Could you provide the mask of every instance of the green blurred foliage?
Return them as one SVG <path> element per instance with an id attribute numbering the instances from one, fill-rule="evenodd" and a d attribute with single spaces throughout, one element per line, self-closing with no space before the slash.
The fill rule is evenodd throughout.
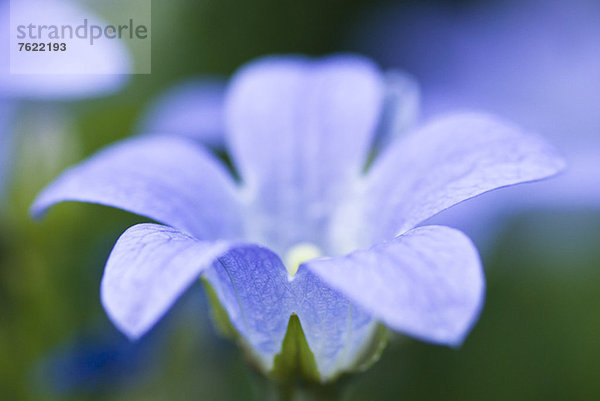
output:
<path id="1" fill-rule="evenodd" d="M 27 211 L 36 193 L 63 169 L 109 143 L 131 134 L 147 102 L 161 91 L 187 77 L 208 74 L 228 75 L 247 60 L 269 53 L 303 53 L 313 55 L 348 50 L 340 46 L 347 26 L 356 22 L 364 8 L 375 3 L 367 0 L 309 0 L 305 1 L 277 0 L 154 0 L 153 5 L 153 74 L 134 76 L 124 91 L 106 98 L 58 104 L 32 103 L 21 104 L 9 198 L 0 208 L 0 400 L 241 400 L 264 400 L 270 385 L 249 368 L 234 345 L 218 337 L 213 330 L 188 323 L 190 315 L 207 313 L 186 295 L 165 323 L 166 339 L 156 344 L 160 352 L 153 366 L 127 383 L 97 391 L 64 395 L 51 393 L 33 373 L 40 358 L 80 332 L 115 332 L 101 308 L 98 291 L 103 265 L 115 240 L 128 226 L 145 220 L 120 211 L 95 205 L 65 204 L 55 207 L 42 222 L 32 222 Z M 396 337 L 373 369 L 342 382 L 345 400 L 436 399 L 455 400 L 552 400 L 599 399 L 600 317 L 600 216 L 596 213 L 547 211 L 516 217 L 497 244 L 493 254 L 485 257 L 488 284 L 487 303 L 477 326 L 461 348 L 450 350 Z"/>

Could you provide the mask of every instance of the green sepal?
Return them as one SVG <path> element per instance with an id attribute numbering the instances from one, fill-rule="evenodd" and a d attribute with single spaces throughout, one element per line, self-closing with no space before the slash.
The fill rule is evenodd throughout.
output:
<path id="1" fill-rule="evenodd" d="M 210 306 L 211 314 L 211 319 L 219 334 L 226 338 L 235 342 L 242 351 L 247 362 L 268 377 L 269 373 L 260 359 L 252 348 L 234 326 L 231 321 L 227 312 L 223 307 L 215 291 L 209 281 L 205 277 L 201 277 L 201 281 L 205 289 Z"/>
<path id="2" fill-rule="evenodd" d="M 212 320 L 219 333 L 225 337 L 236 342 L 244 353 L 248 362 L 259 370 L 266 376 L 280 383 L 331 383 L 346 375 L 365 371 L 378 361 L 389 340 L 389 331 L 383 324 L 378 324 L 374 329 L 371 339 L 366 343 L 353 364 L 341 368 L 338 374 L 323 380 L 319 372 L 314 355 L 308 344 L 298 316 L 294 313 L 290 317 L 280 353 L 274 356 L 272 369 L 267 371 L 253 349 L 240 334 L 231 322 L 216 293 L 208 280 L 202 276 L 201 281 L 205 289 L 210 306 Z"/>
<path id="3" fill-rule="evenodd" d="M 312 382 L 316 382 L 320 381 L 320 377 L 315 358 L 309 347 L 299 319 L 296 314 L 291 314 L 286 333 L 282 345 L 281 352 L 274 357 L 274 361 L 273 368 L 269 375 L 277 380 L 283 381 L 296 380 Z"/>
<path id="4" fill-rule="evenodd" d="M 237 341 L 241 337 L 231 322 L 228 314 L 221 304 L 215 291 L 212 286 L 206 278 L 202 276 L 201 281 L 206 292 L 210 307 L 212 320 L 217 329 L 220 334 L 229 339 Z"/>
<path id="5" fill-rule="evenodd" d="M 380 358 L 389 341 L 389 330 L 382 324 L 378 323 L 375 329 L 372 337 L 368 344 L 364 348 L 355 362 L 352 372 L 362 372 L 368 369 L 376 363 Z"/>
<path id="6" fill-rule="evenodd" d="M 269 377 L 279 381 L 294 381 L 298 379 L 302 381 L 319 382 L 320 377 L 314 356 L 307 343 L 301 324 L 297 315 L 293 314 L 290 318 L 280 353 L 274 356 L 273 367 L 270 372 L 263 372 Z M 232 324 L 226 311 L 221 304 L 212 286 L 206 278 L 201 279 L 211 307 L 211 315 L 213 322 L 220 334 L 238 343 L 253 363 L 252 352 L 239 333 Z M 256 366 L 262 370 L 261 366 Z"/>

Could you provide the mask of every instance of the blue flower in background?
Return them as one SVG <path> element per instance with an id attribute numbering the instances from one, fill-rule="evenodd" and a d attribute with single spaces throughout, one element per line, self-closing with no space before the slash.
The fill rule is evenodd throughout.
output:
<path id="1" fill-rule="evenodd" d="M 511 214 L 534 208 L 597 210 L 600 206 L 600 123 L 600 3 L 595 0 L 513 0 L 493 3 L 479 2 L 454 8 L 426 5 L 375 9 L 371 18 L 362 18 L 354 41 L 361 50 L 373 55 L 386 66 L 407 68 L 418 77 L 424 92 L 423 115 L 428 116 L 463 108 L 488 110 L 511 119 L 520 125 L 541 133 L 558 146 L 569 161 L 569 169 L 554 181 L 516 188 L 466 203 L 440 216 L 436 221 L 466 230 L 479 244 L 485 244 Z"/>
<path id="2" fill-rule="evenodd" d="M 164 319 L 161 326 L 153 330 L 138 341 L 132 342 L 125 338 L 103 319 L 95 325 L 92 330 L 78 330 L 44 353 L 43 357 L 36 362 L 30 372 L 32 398 L 37 399 L 51 395 L 55 398 L 64 399 L 68 397 L 80 399 L 86 395 L 113 394 L 123 389 L 135 388 L 149 379 L 171 370 L 172 354 L 165 355 L 165 350 L 170 348 L 166 337 L 172 337 L 177 321 L 185 321 L 183 326 L 186 338 L 201 339 L 203 357 L 214 361 L 210 366 L 215 366 L 214 360 L 223 350 L 224 341 L 214 341 L 214 335 L 211 331 L 209 314 L 198 313 L 198 308 L 207 308 L 207 301 L 199 289 L 195 289 L 184 294 L 186 299 L 179 303 L 177 308 Z M 182 336 L 174 334 L 180 342 Z"/>
<path id="3" fill-rule="evenodd" d="M 0 0 L 0 80 L 0 195 L 6 185 L 11 159 L 14 140 L 13 135 L 18 119 L 17 115 L 20 104 L 26 101 L 71 100 L 108 94 L 122 87 L 129 80 L 126 74 L 130 69 L 131 61 L 127 50 L 123 44 L 117 41 L 106 41 L 73 54 L 67 53 L 61 58 L 61 62 L 53 66 L 50 74 L 10 74 L 9 40 L 10 2 L 6 0 Z M 19 0 L 18 4 L 31 10 L 32 20 L 41 12 L 46 18 L 50 15 L 56 16 L 58 21 L 72 21 L 74 25 L 82 21 L 83 16 L 93 23 L 98 24 L 98 17 L 92 13 L 79 7 L 77 2 L 62 0 L 45 0 L 42 7 L 35 0 Z M 101 62 L 107 74 L 60 74 L 62 68 L 76 64 Z"/>
<path id="4" fill-rule="evenodd" d="M 7 101 L 3 99 L 0 99 L 0 195 L 2 194 L 2 190 L 5 184 L 9 161 L 10 151 L 12 147 L 12 137 L 7 132 L 8 128 L 11 124 L 10 120 L 11 120 L 13 112 L 12 109 L 12 105 Z"/>
<path id="5" fill-rule="evenodd" d="M 77 338 L 54 349 L 37 363 L 33 371 L 34 387 L 35 391 L 44 390 L 56 396 L 65 397 L 69 395 L 78 394 L 105 392 L 132 381 L 137 376 L 141 376 L 155 356 L 152 351 L 156 346 L 157 340 L 152 336 L 147 336 L 144 340 L 132 344 L 121 337 L 115 335 L 90 335 Z"/>
<path id="6" fill-rule="evenodd" d="M 109 257 L 101 286 L 102 303 L 114 324 L 133 340 L 143 335 L 164 315 L 178 298 L 200 275 L 207 280 L 245 346 L 263 372 L 272 371 L 293 315 L 298 318 L 322 382 L 334 379 L 342 372 L 356 369 L 371 345 L 380 321 L 393 330 L 436 344 L 459 345 L 478 317 L 484 299 L 484 278 L 477 251 L 465 234 L 444 226 L 419 226 L 423 221 L 456 203 L 496 188 L 551 176 L 563 168 L 563 160 L 539 138 L 485 114 L 456 114 L 441 118 L 408 133 L 403 119 L 390 118 L 388 79 L 368 60 L 352 56 L 338 56 L 315 61 L 298 57 L 271 57 L 248 64 L 234 76 L 225 94 L 224 119 L 226 146 L 241 180 L 236 182 L 226 167 L 197 143 L 180 136 L 142 135 L 113 145 L 65 172 L 41 193 L 31 208 L 36 217 L 57 202 L 72 200 L 110 205 L 142 215 L 164 224 L 141 224 L 131 227 L 118 240 Z M 400 128 L 405 131 L 386 147 L 383 140 L 374 161 L 369 162 L 374 142 Z"/>
<path id="7" fill-rule="evenodd" d="M 142 133 L 175 134 L 188 137 L 198 141 L 205 145 L 215 148 L 221 148 L 224 143 L 224 127 L 223 106 L 226 83 L 222 80 L 214 77 L 206 77 L 186 81 L 171 88 L 152 102 L 144 113 L 138 125 L 137 131 Z"/>
<path id="8" fill-rule="evenodd" d="M 128 73 L 131 69 L 131 60 L 128 50 L 122 42 L 108 40 L 100 41 L 93 46 L 80 47 L 76 53 L 65 52 L 61 57 L 59 62 L 47 66 L 49 74 L 10 74 L 9 40 L 10 36 L 10 0 L 0 0 L 0 53 L 2 57 L 0 64 L 0 97 L 35 99 L 76 99 L 92 95 L 109 94 L 122 87 L 128 80 Z M 83 19 L 87 19 L 90 25 L 106 25 L 97 15 L 82 7 L 82 1 L 60 0 L 17 0 L 12 5 L 31 14 L 31 21 L 55 21 L 65 24 L 77 25 L 82 23 Z M 69 74 L 62 71 L 70 71 L 73 66 L 80 66 L 79 70 L 85 71 L 87 67 L 95 67 L 94 71 L 104 71 L 104 74 Z"/>

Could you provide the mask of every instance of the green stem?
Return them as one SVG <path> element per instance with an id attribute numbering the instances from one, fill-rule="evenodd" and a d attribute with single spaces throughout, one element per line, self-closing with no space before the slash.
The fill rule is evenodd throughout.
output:
<path id="1" fill-rule="evenodd" d="M 333 385 L 320 385 L 312 384 L 308 385 L 298 384 L 281 384 L 283 383 L 272 382 L 271 389 L 271 393 L 267 399 L 274 401 L 337 401 L 341 400 L 341 392 L 339 386 Z"/>

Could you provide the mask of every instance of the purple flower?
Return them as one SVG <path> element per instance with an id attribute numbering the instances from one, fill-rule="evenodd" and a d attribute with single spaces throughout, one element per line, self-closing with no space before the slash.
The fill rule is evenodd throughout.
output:
<path id="1" fill-rule="evenodd" d="M 133 340 L 143 335 L 161 318 L 183 292 L 202 275 L 209 283 L 245 346 L 265 373 L 272 370 L 293 313 L 298 317 L 322 381 L 333 380 L 339 373 L 356 368 L 376 334 L 379 321 L 396 331 L 436 344 L 460 345 L 479 314 L 484 299 L 484 277 L 476 249 L 464 234 L 444 226 L 418 226 L 421 222 L 452 205 L 492 189 L 550 176 L 563 168 L 563 160 L 540 139 L 486 115 L 470 114 L 450 115 L 401 136 L 368 163 L 376 133 L 381 130 L 380 121 L 387 91 L 383 74 L 368 60 L 353 56 L 337 56 L 315 61 L 298 57 L 271 57 L 248 64 L 236 74 L 225 93 L 225 125 L 227 149 L 241 178 L 238 183 L 219 161 L 196 143 L 182 137 L 149 135 L 129 139 L 104 149 L 86 161 L 66 171 L 40 194 L 31 210 L 38 217 L 54 203 L 70 200 L 105 204 L 140 214 L 164 224 L 139 224 L 127 230 L 112 249 L 101 284 L 101 299 L 114 324 Z"/>

